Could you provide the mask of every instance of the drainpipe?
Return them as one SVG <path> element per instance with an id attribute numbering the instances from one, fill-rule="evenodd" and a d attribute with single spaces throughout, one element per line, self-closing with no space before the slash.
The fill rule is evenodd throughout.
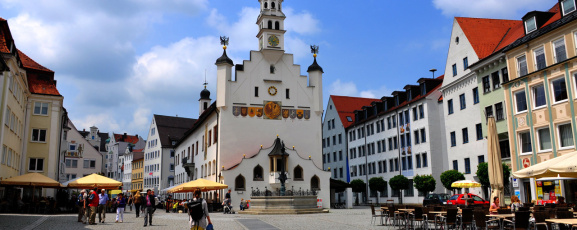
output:
<path id="1" fill-rule="evenodd" d="M 367 124 L 367 119 L 365 118 L 366 119 L 363 125 L 364 142 L 363 151 L 365 158 L 365 168 L 366 186 L 365 201 L 368 201 L 369 185 L 368 172 L 367 174 L 368 165 L 367 142 L 367 138 L 368 132 L 366 126 L 367 128 L 366 122 Z"/>
<path id="2" fill-rule="evenodd" d="M 212 167 L 216 167 L 217 172 L 219 170 L 218 164 L 219 166 L 218 157 L 219 150 L 218 148 L 220 144 L 220 137 L 219 139 L 220 132 L 218 132 L 217 138 L 217 143 L 215 147 L 216 149 L 215 157 L 216 159 L 216 164 Z M 215 110 L 217 117 L 217 130 L 220 129 L 219 122 L 219 113 L 218 109 L 215 108 Z M 222 171 L 216 174 L 215 182 L 219 182 L 219 176 L 217 175 L 221 175 Z M 221 199 L 222 199 L 221 193 L 222 195 L 223 190 L 219 190 L 218 193 L 219 191 L 218 197 Z M 220 203 L 222 200 L 219 200 Z"/>
<path id="3" fill-rule="evenodd" d="M 399 165 L 399 175 L 402 175 L 401 155 L 401 147 L 399 141 L 400 143 L 400 131 L 399 133 L 400 125 L 401 125 L 398 121 L 398 115 L 399 117 L 398 110 L 399 109 L 395 109 L 395 119 L 397 123 L 396 132 L 397 130 L 397 142 L 396 142 L 398 149 L 398 158 L 396 164 L 397 165 Z M 402 201 L 402 193 L 403 192 L 399 191 L 399 201 Z"/>

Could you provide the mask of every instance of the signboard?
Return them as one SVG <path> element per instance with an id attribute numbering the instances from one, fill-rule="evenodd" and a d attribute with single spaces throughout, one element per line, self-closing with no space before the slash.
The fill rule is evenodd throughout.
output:
<path id="1" fill-rule="evenodd" d="M 513 179 L 513 187 L 518 188 L 519 187 L 519 183 L 517 178 L 513 178 L 512 181 Z"/>
<path id="2" fill-rule="evenodd" d="M 531 164 L 531 163 L 529 158 L 524 158 L 522 161 L 523 167 L 526 168 L 532 165 Z"/>
<path id="3" fill-rule="evenodd" d="M 515 190 L 514 192 L 515 196 L 520 197 L 520 190 Z"/>

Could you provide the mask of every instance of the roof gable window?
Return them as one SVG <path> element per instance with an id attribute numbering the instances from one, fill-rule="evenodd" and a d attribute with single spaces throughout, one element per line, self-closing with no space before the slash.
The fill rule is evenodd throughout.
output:
<path id="1" fill-rule="evenodd" d="M 531 17 L 526 20 L 525 19 L 524 25 L 525 23 L 526 34 L 530 33 L 536 30 L 537 28 L 535 17 Z"/>
<path id="2" fill-rule="evenodd" d="M 564 0 L 560 2 L 563 10 L 563 15 L 567 15 L 567 14 L 572 12 L 575 11 L 576 7 L 575 6 L 575 0 Z"/>

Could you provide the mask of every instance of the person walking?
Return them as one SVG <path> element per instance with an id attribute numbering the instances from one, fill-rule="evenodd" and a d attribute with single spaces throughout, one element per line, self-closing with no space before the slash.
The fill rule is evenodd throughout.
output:
<path id="1" fill-rule="evenodd" d="M 193 201 L 194 202 L 200 199 L 201 199 L 203 216 L 197 221 L 194 220 L 190 214 L 189 216 L 189 221 L 191 230 L 202 230 L 207 229 L 207 226 L 212 224 L 209 214 L 206 200 L 202 199 L 201 196 L 201 190 L 197 188 L 194 192 L 194 196 Z"/>
<path id="2" fill-rule="evenodd" d="M 84 210 L 85 206 L 84 197 L 86 192 L 83 188 L 77 198 L 78 214 L 78 222 L 86 222 L 82 219 L 84 219 Z"/>
<path id="3" fill-rule="evenodd" d="M 130 195 L 128 199 L 128 203 L 127 203 L 130 208 L 130 211 L 132 211 L 133 197 L 133 195 Z"/>
<path id="4" fill-rule="evenodd" d="M 89 223 L 90 216 L 91 212 L 90 213 L 90 208 L 89 203 L 90 205 L 90 201 L 89 198 L 91 193 L 92 195 L 92 190 L 87 190 L 84 195 L 83 197 L 84 199 L 83 208 L 84 206 L 84 211 L 83 224 L 85 224 Z"/>
<path id="5" fill-rule="evenodd" d="M 145 210 L 144 215 L 144 227 L 148 226 L 147 225 L 147 222 L 151 227 L 152 225 L 152 216 L 155 210 L 155 201 L 156 196 L 154 195 L 154 191 L 151 191 L 149 188 L 147 191 L 147 194 L 144 199 Z"/>
<path id="6" fill-rule="evenodd" d="M 135 207 L 136 218 L 138 218 L 140 214 L 141 209 L 142 197 L 140 194 L 140 192 L 136 191 L 138 192 L 133 196 L 134 202 L 133 200 Z"/>
<path id="7" fill-rule="evenodd" d="M 124 222 L 123 221 L 123 216 L 125 208 L 127 201 L 125 197 L 124 198 L 122 193 L 119 193 L 116 202 L 116 207 L 117 205 L 116 214 L 116 223 L 118 223 L 120 219 L 120 223 Z"/>
<path id="8" fill-rule="evenodd" d="M 102 189 L 100 194 L 97 196 L 99 196 L 98 215 L 99 221 L 100 223 L 104 223 L 105 221 L 105 216 L 107 207 L 107 203 L 109 200 L 108 194 L 106 194 L 106 190 L 104 189 Z"/>
<path id="9" fill-rule="evenodd" d="M 90 217 L 89 224 L 92 225 L 96 225 L 95 221 L 96 215 L 98 209 L 99 203 L 99 196 L 96 191 L 98 191 L 98 188 L 94 188 L 89 197 L 90 203 L 89 202 L 90 210 Z"/>
<path id="10" fill-rule="evenodd" d="M 168 198 L 167 198 L 165 203 L 166 213 L 169 213 L 170 211 L 171 204 L 173 201 L 173 200 L 171 195 L 168 195 Z"/>

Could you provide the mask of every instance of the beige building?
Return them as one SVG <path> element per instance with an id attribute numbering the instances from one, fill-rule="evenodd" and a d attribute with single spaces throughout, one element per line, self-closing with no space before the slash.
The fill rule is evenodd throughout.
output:
<path id="1" fill-rule="evenodd" d="M 512 170 L 516 171 L 576 150 L 575 135 L 577 131 L 576 127 L 575 109 L 577 101 L 577 60 L 576 56 L 577 22 L 577 13 L 574 0 L 562 0 L 547 12 L 532 11 L 523 16 L 523 25 L 517 29 L 523 35 L 504 50 L 511 80 L 503 84 L 506 104 L 509 139 L 511 148 Z M 569 204 L 577 201 L 574 193 L 577 189 L 576 181 L 538 181 L 526 179 L 513 184 L 516 193 L 521 195 L 521 199 L 527 202 L 533 200 L 554 201 L 557 196 L 565 196 Z"/>
<path id="2" fill-rule="evenodd" d="M 17 50 L 13 40 L 6 20 L 0 18 L 0 88 L 0 112 L 2 121 L 0 131 L 0 144 L 2 147 L 0 158 L 0 180 L 20 175 L 23 164 L 24 128 L 26 105 L 29 95 L 26 71 L 21 65 L 22 61 L 20 56 L 20 52 Z M 0 197 L 4 197 L 6 191 L 4 187 L 0 187 Z"/>
<path id="3" fill-rule="evenodd" d="M 142 152 L 135 152 L 133 153 L 132 166 L 132 175 L 131 179 L 132 183 L 131 189 L 132 188 L 131 192 L 143 191 L 143 179 L 144 157 L 144 153 Z"/>

